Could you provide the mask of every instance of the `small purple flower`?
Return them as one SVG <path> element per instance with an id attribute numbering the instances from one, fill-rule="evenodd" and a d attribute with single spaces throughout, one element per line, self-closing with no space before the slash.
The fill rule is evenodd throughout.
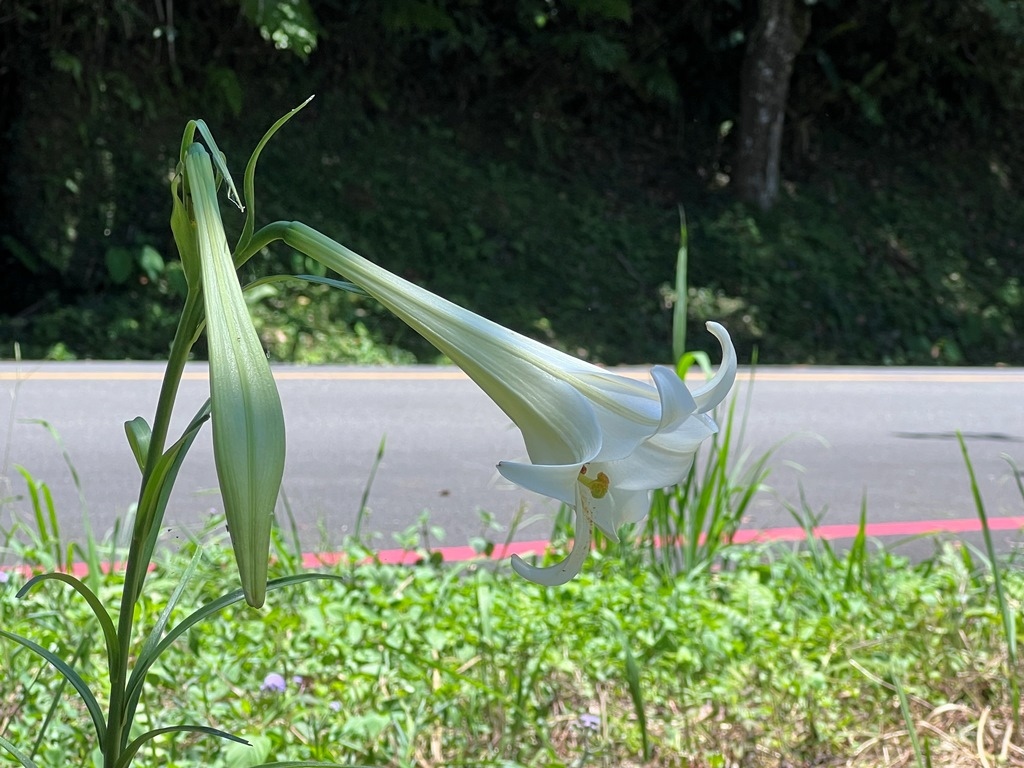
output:
<path id="1" fill-rule="evenodd" d="M 301 675 L 296 675 L 292 677 L 292 683 L 300 687 L 304 684 L 304 679 Z"/>
<path id="2" fill-rule="evenodd" d="M 5 584 L 9 582 L 10 578 L 10 572 L 6 570 L 0 570 L 0 584 Z"/>
<path id="3" fill-rule="evenodd" d="M 341 708 L 341 703 L 337 701 L 333 701 L 329 703 L 329 708 L 334 712 L 340 712 Z"/>
<path id="4" fill-rule="evenodd" d="M 270 673 L 265 677 L 260 689 L 264 692 L 283 693 L 286 689 L 287 685 L 283 676 L 277 673 Z"/>
<path id="5" fill-rule="evenodd" d="M 580 715 L 577 722 L 579 727 L 583 730 L 597 733 L 600 727 L 600 720 L 599 716 L 588 713 L 585 713 Z"/>

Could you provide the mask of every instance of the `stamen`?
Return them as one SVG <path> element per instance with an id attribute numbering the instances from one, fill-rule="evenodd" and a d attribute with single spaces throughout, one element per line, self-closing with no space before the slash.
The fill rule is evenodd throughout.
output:
<path id="1" fill-rule="evenodd" d="M 589 489 L 591 496 L 595 499 L 600 499 L 607 495 L 610 485 L 610 479 L 607 474 L 603 472 L 599 472 L 596 478 L 591 478 L 586 476 L 586 466 L 584 465 L 579 474 L 578 480 L 580 484 Z"/>

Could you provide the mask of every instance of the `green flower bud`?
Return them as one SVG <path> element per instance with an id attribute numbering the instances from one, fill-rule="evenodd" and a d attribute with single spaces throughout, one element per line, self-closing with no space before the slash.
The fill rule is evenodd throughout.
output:
<path id="1" fill-rule="evenodd" d="M 246 600 L 253 607 L 261 607 L 265 599 L 271 528 L 285 463 L 285 426 L 280 398 L 265 354 L 255 330 L 236 275 L 216 199 L 216 184 L 210 156 L 200 144 L 191 144 L 184 159 L 185 175 L 192 203 L 201 271 L 209 354 L 213 440 L 216 465 L 231 540 Z"/>

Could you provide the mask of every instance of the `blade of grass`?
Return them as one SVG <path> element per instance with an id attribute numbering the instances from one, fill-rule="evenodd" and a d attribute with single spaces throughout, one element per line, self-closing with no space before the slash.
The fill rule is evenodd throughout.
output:
<path id="1" fill-rule="evenodd" d="M 848 592 L 853 590 L 855 575 L 859 574 L 860 580 L 864 580 L 866 556 L 866 545 L 867 495 L 865 491 L 862 495 L 859 526 L 847 557 L 847 570 L 844 582 L 844 591 Z M 859 586 L 863 589 L 863 583 Z"/>
<path id="2" fill-rule="evenodd" d="M 52 697 L 50 706 L 40 727 L 30 755 L 34 758 L 42 745 L 47 732 L 60 705 L 64 689 L 68 681 L 66 677 L 62 676 L 55 692 Z M 71 667 L 87 655 L 91 641 L 91 637 L 87 635 L 82 638 L 71 661 Z"/>
<path id="3" fill-rule="evenodd" d="M 362 525 L 367 515 L 367 503 L 375 478 L 378 469 L 382 461 L 384 455 L 386 442 L 386 435 L 382 435 L 377 451 L 363 490 L 357 514 L 354 532 L 354 538 L 357 543 L 363 545 L 362 536 Z"/>
<path id="4" fill-rule="evenodd" d="M 1011 704 L 1016 732 L 1021 733 L 1020 692 L 1017 670 L 1016 620 L 1013 610 L 1008 604 L 1002 582 L 1000 566 L 996 558 L 996 553 L 984 505 L 968 450 L 962 433 L 956 432 L 963 458 L 968 472 L 972 494 L 981 526 L 985 546 L 991 569 L 995 591 L 1004 629 L 1010 668 L 1008 678 L 1010 686 Z"/>
<path id="5" fill-rule="evenodd" d="M 639 665 L 633 652 L 628 638 L 620 626 L 619 631 L 620 642 L 624 652 L 625 668 L 625 677 L 641 734 L 643 756 L 644 762 L 651 759 L 651 749 L 644 703 L 643 689 L 641 683 Z"/>
<path id="6" fill-rule="evenodd" d="M 44 512 L 41 495 L 46 489 L 46 484 L 36 480 L 26 468 L 15 464 L 15 469 L 25 480 L 36 528 L 36 536 L 42 549 L 47 550 L 46 554 L 51 558 L 54 567 L 59 567 L 61 558 L 59 535 L 59 530 L 52 530 Z"/>
<path id="7" fill-rule="evenodd" d="M 893 682 L 900 704 L 902 716 L 907 728 L 913 751 L 918 768 L 929 768 L 917 731 L 916 725 L 911 712 L 908 698 L 899 676 L 892 674 Z"/>
<path id="8" fill-rule="evenodd" d="M 675 300 L 673 306 L 673 317 L 672 334 L 673 356 L 676 361 L 680 361 L 683 357 L 685 352 L 688 302 L 688 231 L 685 210 L 680 203 L 678 210 L 680 223 L 679 227 L 680 243 L 677 253 L 675 293 Z"/>
<path id="9" fill-rule="evenodd" d="M 280 563 L 288 573 L 298 573 L 302 568 L 302 546 L 297 521 L 286 493 L 283 486 L 278 497 L 288 519 L 290 541 L 286 540 L 279 522 L 279 516 L 275 513 L 271 543 Z"/>

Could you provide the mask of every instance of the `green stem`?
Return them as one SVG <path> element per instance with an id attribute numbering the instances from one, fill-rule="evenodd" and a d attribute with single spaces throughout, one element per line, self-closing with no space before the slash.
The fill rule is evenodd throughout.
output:
<path id="1" fill-rule="evenodd" d="M 117 667 L 111 671 L 110 705 L 107 723 L 106 740 L 103 746 L 104 768 L 113 768 L 127 744 L 130 723 L 125 722 L 126 710 L 126 690 L 135 607 L 150 563 L 145 548 L 150 531 L 162 521 L 155 519 L 136 518 L 133 527 L 119 614 L 117 635 L 118 639 Z M 173 408 L 186 362 L 203 315 L 203 305 L 198 287 L 193 286 L 187 297 L 171 348 L 162 384 L 152 428 L 152 433 L 139 493 L 139 510 L 152 473 L 165 448 Z"/>
<path id="2" fill-rule="evenodd" d="M 263 248 L 275 241 L 284 239 L 286 232 L 291 228 L 291 222 L 278 221 L 264 226 L 243 243 L 239 243 L 239 247 L 233 255 L 234 267 L 238 269 Z"/>
<path id="3" fill-rule="evenodd" d="M 128 742 L 130 723 L 125 721 L 128 715 L 126 689 L 129 676 L 129 661 L 135 609 L 150 562 L 146 552 L 146 542 L 154 526 L 160 526 L 161 520 L 136 518 L 128 555 L 117 630 L 118 642 L 117 668 L 111 671 L 111 690 L 104 755 L 104 768 L 114 768 Z M 186 362 L 204 313 L 201 291 L 198 286 L 191 286 L 172 344 L 160 392 L 139 493 L 140 506 L 154 468 L 165 450 L 172 412 Z M 273 222 L 252 235 L 233 257 L 236 268 L 272 242 L 283 238 L 290 227 L 290 222 Z"/>

